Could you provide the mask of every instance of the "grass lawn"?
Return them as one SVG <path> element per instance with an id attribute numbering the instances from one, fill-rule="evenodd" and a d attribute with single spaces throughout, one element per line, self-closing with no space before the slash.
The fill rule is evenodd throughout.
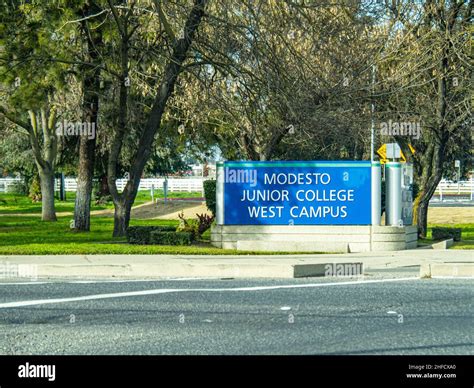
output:
<path id="1" fill-rule="evenodd" d="M 441 227 L 462 228 L 462 241 L 454 243 L 453 247 L 450 249 L 474 249 L 474 224 L 470 223 L 471 224 L 437 224 L 429 225 L 429 228 L 427 237 L 424 241 L 431 243 L 433 242 L 431 232 L 431 227 Z"/>
<path id="2" fill-rule="evenodd" d="M 236 254 L 243 255 L 257 252 L 230 250 L 224 250 L 211 246 L 209 242 L 209 231 L 203 236 L 205 241 L 189 246 L 128 245 L 124 238 L 112 238 L 113 224 L 113 218 L 96 215 L 91 218 L 91 233 L 78 233 L 71 230 L 69 224 L 71 219 L 70 215 L 58 216 L 58 222 L 42 222 L 38 214 L 41 210 L 41 203 L 32 203 L 27 197 L 10 194 L 0 194 L 0 199 L 5 200 L 7 204 L 0 202 L 0 254 L 121 254 Z M 431 228 L 435 226 L 462 228 L 462 241 L 454 244 L 453 249 L 474 249 L 474 223 L 465 223 L 461 224 L 430 224 L 427 238 L 419 242 L 428 244 L 433 242 L 431 235 Z M 158 220 L 152 219 L 142 220 L 132 219 L 131 225 L 178 225 L 176 220 Z M 57 202 L 57 212 L 74 212 L 74 193 L 68 193 L 67 201 Z M 134 206 L 150 201 L 150 191 L 140 191 Z M 200 197 L 202 193 L 170 193 L 170 197 L 180 198 L 187 197 Z M 112 203 L 104 206 L 93 206 L 92 210 L 113 208 Z M 163 192 L 157 191 L 156 198 L 162 196 Z M 260 254 L 272 254 L 267 251 Z M 284 254 L 279 252 L 275 254 Z"/>
<path id="3" fill-rule="evenodd" d="M 31 201 L 27 196 L 0 193 L 0 214 L 30 214 L 41 213 L 41 202 L 33 203 Z M 55 200 L 56 212 L 74 212 L 75 192 L 67 192 L 66 201 Z M 174 192 L 168 194 L 169 198 L 179 198 L 202 197 L 202 192 Z M 134 205 L 135 206 L 151 201 L 150 191 L 147 190 L 138 192 Z M 93 201 L 91 210 L 96 210 L 113 209 L 113 203 L 111 202 L 105 205 L 96 205 Z M 162 190 L 155 190 L 155 199 L 164 197 L 163 190 Z"/>
<path id="4" fill-rule="evenodd" d="M 258 254 L 257 252 L 230 250 L 221 249 L 211 246 L 209 242 L 204 241 L 190 246 L 131 245 L 126 243 L 124 238 L 112 238 L 113 224 L 113 218 L 93 216 L 91 220 L 91 233 L 81 233 L 73 232 L 69 227 L 70 217 L 58 217 L 58 222 L 42 222 L 38 216 L 0 216 L 0 254 L 9 255 L 22 254 L 26 255 L 41 254 L 203 254 L 214 254 L 235 255 Z M 179 221 L 169 220 L 132 220 L 130 225 L 177 225 Z M 260 254 L 272 254 L 268 252 L 261 252 Z M 209 231 L 206 236 L 209 238 Z M 276 254 L 283 254 L 283 251 Z"/>

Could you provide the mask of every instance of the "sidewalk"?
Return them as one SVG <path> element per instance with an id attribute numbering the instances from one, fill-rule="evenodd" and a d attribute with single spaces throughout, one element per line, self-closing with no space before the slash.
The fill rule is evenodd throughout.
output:
<path id="1" fill-rule="evenodd" d="M 203 256 L 197 255 L 24 255 L 0 256 L 0 278 L 6 276 L 1 273 L 16 271 L 34 271 L 38 277 L 57 278 L 79 277 L 84 278 L 153 278 L 176 277 L 243 278 L 288 278 L 310 276 L 324 276 L 326 264 L 362 264 L 364 270 L 391 269 L 406 267 L 420 266 L 422 276 L 451 276 L 474 277 L 474 256 L 472 251 L 418 249 L 402 251 L 354 253 L 350 254 L 283 255 L 236 256 L 222 255 Z M 431 268 L 436 269 L 436 274 L 431 272 Z"/>

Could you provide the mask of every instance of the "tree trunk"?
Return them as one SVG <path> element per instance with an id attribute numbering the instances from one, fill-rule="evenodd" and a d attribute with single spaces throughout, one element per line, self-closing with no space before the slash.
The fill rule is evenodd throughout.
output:
<path id="1" fill-rule="evenodd" d="M 74 217 L 74 229 L 77 231 L 90 231 L 90 211 L 92 195 L 92 184 L 94 169 L 96 141 L 96 132 L 91 139 L 87 135 L 82 135 L 80 139 L 78 175 Z M 98 106 L 98 95 L 93 92 L 86 92 L 84 97 L 85 111 L 85 123 L 96 129 Z"/>
<path id="2" fill-rule="evenodd" d="M 57 221 L 55 210 L 54 197 L 54 172 L 49 169 L 40 169 L 39 173 L 40 177 L 41 190 L 42 198 L 42 221 Z"/>
<path id="3" fill-rule="evenodd" d="M 114 226 L 113 237 L 119 237 L 126 236 L 129 223 L 130 219 L 131 209 L 133 203 L 133 199 L 128 201 L 125 200 L 120 202 L 114 203 L 115 210 L 114 213 Z"/>
<path id="4" fill-rule="evenodd" d="M 419 162 L 421 167 L 422 175 L 420 181 L 420 190 L 414 202 L 413 207 L 414 221 L 418 228 L 418 234 L 420 238 L 425 238 L 427 234 L 427 220 L 429 203 L 439 183 L 442 178 L 444 161 L 447 141 L 447 137 L 443 137 L 440 141 L 434 140 L 425 151 Z"/>
<path id="5" fill-rule="evenodd" d="M 418 234 L 420 238 L 425 238 L 427 234 L 427 222 L 429 202 L 431 199 L 438 185 L 442 178 L 442 169 L 435 169 L 438 171 L 433 171 L 433 176 L 424 183 L 421 188 L 419 193 L 415 199 L 413 207 L 414 221 L 417 225 L 418 229 Z"/>
<path id="6" fill-rule="evenodd" d="M 108 185 L 107 174 L 100 176 L 99 181 L 99 196 L 101 197 L 110 196 L 110 193 Z"/>
<path id="7" fill-rule="evenodd" d="M 92 183 L 94 171 L 95 155 L 99 101 L 100 75 L 99 67 L 96 68 L 92 70 L 84 69 L 84 77 L 82 82 L 83 96 L 83 124 L 87 125 L 88 133 L 82 134 L 80 139 L 78 176 L 74 217 L 74 229 L 77 231 L 90 231 L 90 212 L 92 192 Z M 89 30 L 87 23 L 85 20 L 82 24 L 83 34 L 87 43 L 87 60 L 92 63 L 98 60 L 97 47 L 102 44 L 102 37 L 100 29 Z M 98 11 L 98 7 L 94 5 L 90 5 L 84 12 L 84 14 L 95 13 Z"/>
<path id="8" fill-rule="evenodd" d="M 90 231 L 90 212 L 92 192 L 92 184 L 94 167 L 95 145 L 96 144 L 95 139 L 87 139 L 87 136 L 81 136 L 79 154 L 79 163 L 74 216 L 74 229 L 77 231 Z"/>

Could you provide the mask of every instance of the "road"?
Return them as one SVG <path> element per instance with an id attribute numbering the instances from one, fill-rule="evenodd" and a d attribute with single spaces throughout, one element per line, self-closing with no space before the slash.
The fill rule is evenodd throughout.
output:
<path id="1" fill-rule="evenodd" d="M 276 280 L 268 279 L 250 280 L 216 279 L 141 281 L 88 281 L 64 280 L 15 283 L 4 281 L 0 283 L 0 354 L 93 354 L 317 354 L 321 355 L 344 354 L 364 355 L 368 354 L 425 355 L 474 354 L 473 327 L 473 281 L 468 279 L 419 279 L 408 270 L 400 273 L 370 274 L 362 279 L 332 278 Z"/>

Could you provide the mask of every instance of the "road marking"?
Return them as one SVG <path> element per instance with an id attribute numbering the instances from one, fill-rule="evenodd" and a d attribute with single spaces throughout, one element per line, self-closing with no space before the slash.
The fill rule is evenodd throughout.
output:
<path id="1" fill-rule="evenodd" d="M 30 282 L 11 282 L 13 283 L 0 282 L 0 285 L 30 285 L 45 284 L 49 284 L 53 282 L 42 282 L 32 281 Z"/>
<path id="2" fill-rule="evenodd" d="M 194 278 L 190 277 L 188 278 L 170 278 L 148 279 L 138 279 L 106 280 L 66 280 L 50 281 L 12 282 L 0 282 L 0 285 L 31 285 L 54 284 L 84 284 L 121 283 L 144 282 L 153 282 L 176 281 L 204 280 L 210 280 L 215 278 Z"/>
<path id="3" fill-rule="evenodd" d="M 231 288 L 216 288 L 172 289 L 159 289 L 136 291 L 90 295 L 77 297 L 49 299 L 45 299 L 22 301 L 4 303 L 0 304 L 0 309 L 29 306 L 61 303 L 76 302 L 92 300 L 116 298 L 174 293 L 183 292 L 217 292 L 260 291 L 286 289 L 309 288 L 355 285 L 407 281 L 420 279 L 416 277 L 408 278 L 384 279 L 377 280 L 354 281 L 331 283 L 312 283 L 292 285 L 268 286 L 245 287 Z"/>

